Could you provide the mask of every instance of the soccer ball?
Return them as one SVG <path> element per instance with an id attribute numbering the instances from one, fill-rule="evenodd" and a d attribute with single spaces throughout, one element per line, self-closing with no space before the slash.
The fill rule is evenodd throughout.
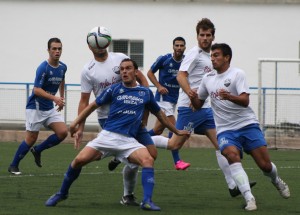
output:
<path id="1" fill-rule="evenodd" d="M 88 45 L 95 49 L 103 49 L 107 48 L 110 44 L 111 40 L 111 34 L 108 30 L 107 28 L 101 26 L 99 27 L 95 27 L 88 33 L 87 37 L 87 41 Z"/>

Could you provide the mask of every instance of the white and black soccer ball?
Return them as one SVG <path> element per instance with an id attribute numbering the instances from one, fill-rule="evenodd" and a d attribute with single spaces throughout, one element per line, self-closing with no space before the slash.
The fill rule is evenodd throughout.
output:
<path id="1" fill-rule="evenodd" d="M 90 47 L 97 49 L 103 49 L 107 48 L 110 44 L 111 40 L 111 34 L 108 29 L 102 26 L 98 27 L 95 27 L 88 33 L 87 38 L 87 42 Z"/>

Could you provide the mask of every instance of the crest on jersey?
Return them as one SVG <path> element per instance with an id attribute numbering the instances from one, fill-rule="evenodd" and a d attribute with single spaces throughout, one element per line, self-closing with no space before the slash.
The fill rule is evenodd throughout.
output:
<path id="1" fill-rule="evenodd" d="M 115 74 L 120 74 L 120 70 L 119 66 L 116 66 L 112 69 Z"/>
<path id="2" fill-rule="evenodd" d="M 171 63 L 170 62 L 169 67 L 173 67 L 173 63 Z"/>
<path id="3" fill-rule="evenodd" d="M 124 89 L 122 87 L 119 91 L 120 94 L 124 93 Z"/>
<path id="4" fill-rule="evenodd" d="M 50 75 L 53 75 L 53 73 L 50 69 Z"/>
<path id="5" fill-rule="evenodd" d="M 145 96 L 145 92 L 144 91 L 140 91 L 138 92 L 139 96 Z"/>
<path id="6" fill-rule="evenodd" d="M 228 85 L 229 87 L 231 83 L 231 79 L 226 79 L 224 82 L 224 86 L 228 87 Z"/>

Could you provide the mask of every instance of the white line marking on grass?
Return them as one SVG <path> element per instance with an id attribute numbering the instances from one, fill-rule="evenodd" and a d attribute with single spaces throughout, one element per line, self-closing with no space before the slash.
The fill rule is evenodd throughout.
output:
<path id="1" fill-rule="evenodd" d="M 59 176 L 64 176 L 64 173 L 48 173 L 46 174 L 30 174 L 12 175 L 13 174 L 4 175 L 0 176 L 0 178 L 14 178 L 33 177 L 40 177 Z M 221 171 L 221 169 L 219 168 L 211 168 L 195 167 L 191 167 L 184 171 L 188 172 L 192 172 L 211 171 Z M 105 170 L 106 171 L 92 172 L 84 172 L 84 168 L 80 175 L 90 175 L 117 174 L 122 174 L 122 171 L 115 171 L 109 172 Z M 155 169 L 155 172 L 182 172 L 181 170 L 169 169 Z M 300 166 L 279 166 L 281 167 L 276 167 L 279 169 L 300 169 Z M 254 168 L 243 168 L 246 170 L 259 170 L 258 166 Z M 98 167 L 95 167 L 95 169 L 98 169 Z M 139 170 L 139 173 L 141 173 L 141 170 Z"/>

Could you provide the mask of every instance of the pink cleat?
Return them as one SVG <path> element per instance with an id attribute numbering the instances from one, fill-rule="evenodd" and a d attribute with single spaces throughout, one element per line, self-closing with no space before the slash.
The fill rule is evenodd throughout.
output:
<path id="1" fill-rule="evenodd" d="M 180 160 L 176 162 L 175 166 L 176 170 L 184 170 L 188 168 L 189 166 L 190 168 L 190 163 L 187 163 L 182 160 Z"/>

